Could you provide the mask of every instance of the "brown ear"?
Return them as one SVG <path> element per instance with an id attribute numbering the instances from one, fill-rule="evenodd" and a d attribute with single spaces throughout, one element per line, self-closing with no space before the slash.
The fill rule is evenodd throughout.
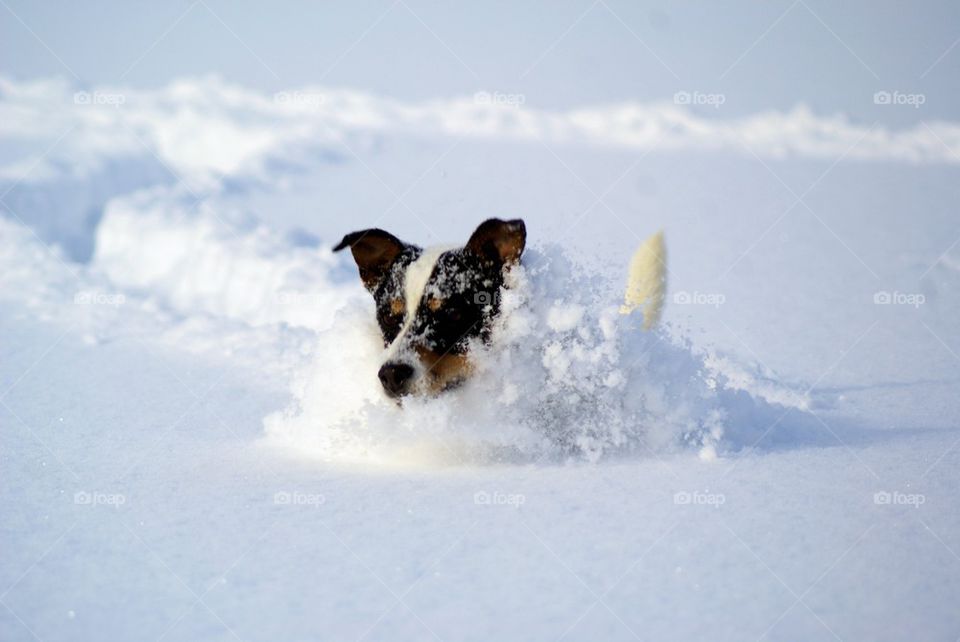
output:
<path id="1" fill-rule="evenodd" d="M 484 260 L 502 266 L 518 263 L 525 246 L 526 231 L 524 222 L 520 219 L 506 221 L 498 219 L 488 219 L 481 224 L 472 235 L 467 243 L 466 248 Z"/>
<path id="2" fill-rule="evenodd" d="M 360 276 L 366 288 L 373 292 L 376 288 L 406 244 L 384 230 L 373 228 L 348 234 L 333 249 L 334 253 L 349 246 L 355 261 L 359 269 Z"/>

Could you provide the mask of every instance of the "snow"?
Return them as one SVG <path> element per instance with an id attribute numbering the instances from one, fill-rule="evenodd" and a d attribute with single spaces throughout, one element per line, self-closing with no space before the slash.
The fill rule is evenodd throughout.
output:
<path id="1" fill-rule="evenodd" d="M 183 78 L 161 88 L 79 87 L 57 79 L 0 80 L 0 418 L 3 488 L 0 492 L 0 636 L 4 639 L 673 639 L 957 639 L 960 623 L 954 597 L 960 589 L 960 432 L 957 217 L 960 123 L 941 121 L 892 129 L 798 108 L 729 119 L 707 118 L 677 103 L 622 103 L 556 111 L 474 95 L 412 102 L 338 88 L 304 87 L 271 94 L 208 78 Z M 329 250 L 346 231 L 378 226 L 421 246 L 464 242 L 476 224 L 490 216 L 523 217 L 529 233 L 523 268 L 513 271 L 491 347 L 477 346 L 476 377 L 442 398 L 396 404 L 382 396 L 375 373 L 383 354 L 370 300 L 349 257 Z M 620 315 L 630 258 L 645 237 L 665 228 L 671 271 L 662 324 L 646 333 L 639 315 Z"/>

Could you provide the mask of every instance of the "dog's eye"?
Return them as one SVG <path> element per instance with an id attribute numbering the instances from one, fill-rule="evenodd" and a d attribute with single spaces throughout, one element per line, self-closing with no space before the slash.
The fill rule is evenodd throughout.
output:
<path id="1" fill-rule="evenodd" d="M 435 312 L 441 308 L 444 302 L 439 298 L 435 297 L 429 297 L 427 301 L 427 307 L 430 311 Z"/>
<path id="2" fill-rule="evenodd" d="M 390 303 L 390 308 L 391 314 L 395 315 L 399 315 L 403 313 L 405 309 L 405 303 L 403 299 L 399 298 L 393 298 Z"/>

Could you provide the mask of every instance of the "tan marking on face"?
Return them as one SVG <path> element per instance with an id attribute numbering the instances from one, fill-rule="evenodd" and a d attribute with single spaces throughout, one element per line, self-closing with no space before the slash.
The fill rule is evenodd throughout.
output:
<path id="1" fill-rule="evenodd" d="M 399 315 L 403 313 L 405 309 L 405 303 L 404 299 L 400 298 L 396 298 L 390 301 L 390 310 L 393 315 Z"/>
<path id="2" fill-rule="evenodd" d="M 429 394 L 435 394 L 443 391 L 449 387 L 466 379 L 472 374 L 473 366 L 466 354 L 448 354 L 441 355 L 422 347 L 417 347 L 416 351 L 422 364 L 426 370 L 424 385 Z"/>
<path id="3" fill-rule="evenodd" d="M 440 298 L 436 297 L 430 297 L 427 301 L 427 306 L 429 310 L 435 312 L 441 308 L 443 304 L 443 302 Z"/>

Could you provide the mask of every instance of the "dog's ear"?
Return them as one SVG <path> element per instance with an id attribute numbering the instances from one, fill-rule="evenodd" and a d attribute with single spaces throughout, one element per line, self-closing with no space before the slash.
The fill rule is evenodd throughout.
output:
<path id="1" fill-rule="evenodd" d="M 371 292 L 375 291 L 380 282 L 398 256 L 407 245 L 383 229 L 372 228 L 347 234 L 333 249 L 334 253 L 349 247 L 359 270 L 360 277 L 367 289 Z"/>
<path id="2" fill-rule="evenodd" d="M 502 267 L 518 263 L 525 246 L 526 232 L 524 221 L 520 219 L 506 221 L 492 218 L 485 221 L 477 228 L 468 241 L 465 249 L 479 257 L 485 262 Z"/>

